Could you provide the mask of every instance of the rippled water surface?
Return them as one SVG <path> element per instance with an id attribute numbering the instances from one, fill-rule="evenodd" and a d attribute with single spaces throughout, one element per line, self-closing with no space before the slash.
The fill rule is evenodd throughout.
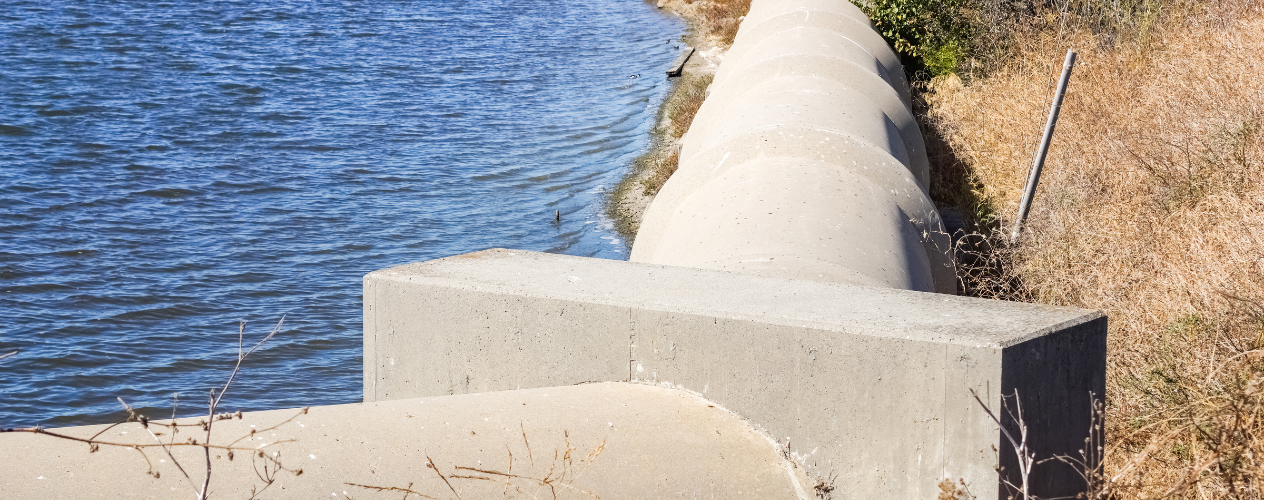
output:
<path id="1" fill-rule="evenodd" d="M 665 85 L 663 74 L 683 26 L 640 0 L 334 1 L 215 1 L 199 2 L 8 0 L 0 5 L 0 353 L 19 352 L 0 361 L 0 425 L 63 425 L 106 421 L 118 417 L 117 395 L 156 416 L 169 411 L 172 393 L 181 393 L 182 413 L 197 412 L 209 387 L 222 382 L 235 358 L 238 320 L 248 320 L 247 339 L 260 337 L 285 314 L 282 332 L 251 360 L 225 402 L 227 409 L 257 409 L 354 402 L 361 400 L 361 276 L 375 269 L 496 246 L 622 259 L 626 248 L 602 214 L 603 198 L 635 155 L 644 149 Z"/>

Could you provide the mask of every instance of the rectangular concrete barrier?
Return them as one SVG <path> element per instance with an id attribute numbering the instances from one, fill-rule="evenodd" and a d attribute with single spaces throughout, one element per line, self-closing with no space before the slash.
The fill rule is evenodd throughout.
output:
<path id="1" fill-rule="evenodd" d="M 365 401 L 567 385 L 595 381 L 640 381 L 690 389 L 743 416 L 778 440 L 815 477 L 829 478 L 846 498 L 933 498 L 942 479 L 964 479 L 977 498 L 1005 498 L 997 466 L 1008 480 L 1019 483 L 1012 448 L 972 395 L 971 388 L 1014 429 L 1014 415 L 1002 411 L 1002 394 L 1019 396 L 1029 447 L 1039 460 L 1062 454 L 1078 458 L 1090 433 L 1092 400 L 1105 392 L 1106 318 L 1098 312 L 889 289 L 495 249 L 372 272 L 364 280 Z M 1044 497 L 1074 494 L 1084 483 L 1071 467 L 1053 460 L 1035 467 L 1031 492 Z"/>

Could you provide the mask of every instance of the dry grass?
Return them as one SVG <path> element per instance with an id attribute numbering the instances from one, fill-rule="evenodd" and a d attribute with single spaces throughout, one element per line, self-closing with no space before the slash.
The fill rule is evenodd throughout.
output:
<path id="1" fill-rule="evenodd" d="M 963 282 L 972 295 L 1101 309 L 1110 315 L 1105 466 L 1097 494 L 1101 498 L 1260 498 L 1264 472 L 1262 406 L 1264 327 L 1264 127 L 1264 12 L 1252 1 L 1189 4 L 1153 1 L 1120 15 L 1094 11 L 1077 2 L 1032 24 L 1004 50 L 1010 56 L 980 77 L 936 80 L 925 93 L 937 174 L 936 200 L 960 208 L 985 234 L 964 240 Z M 1080 54 L 1027 230 L 1019 245 L 1007 246 L 1001 237 L 1012 222 L 1064 51 L 1073 44 Z"/>
<path id="2" fill-rule="evenodd" d="M 705 38 L 706 43 L 724 48 L 730 46 L 738 30 L 741 19 L 749 12 L 751 0 L 667 0 L 663 5 L 686 19 L 694 31 L 693 36 Z"/>
<path id="3" fill-rule="evenodd" d="M 644 168 L 648 169 L 649 173 L 641 182 L 643 189 L 643 194 L 649 196 L 656 194 L 670 177 L 677 170 L 679 161 L 679 149 L 672 149 L 669 154 L 661 155 L 647 155 L 640 157 L 637 161 L 646 162 Z"/>
<path id="4" fill-rule="evenodd" d="M 680 140 L 688 130 L 704 100 L 707 87 L 711 84 L 714 75 L 708 74 L 699 75 L 690 74 L 683 76 L 666 99 L 660 110 L 661 123 L 654 147 L 651 151 L 635 160 L 635 170 L 646 172 L 641 181 L 644 196 L 654 196 L 678 168 Z"/>
<path id="5" fill-rule="evenodd" d="M 672 138 L 679 139 L 687 132 L 693 120 L 705 99 L 707 89 L 713 81 L 714 75 L 709 74 L 701 75 L 691 75 L 683 76 L 671 95 L 665 102 L 663 106 L 663 117 L 669 121 L 667 132 Z"/>

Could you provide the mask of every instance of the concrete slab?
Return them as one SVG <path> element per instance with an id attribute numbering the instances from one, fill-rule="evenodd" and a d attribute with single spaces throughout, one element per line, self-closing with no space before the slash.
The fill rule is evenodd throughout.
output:
<path id="1" fill-rule="evenodd" d="M 974 388 L 993 410 L 1001 407 L 1001 393 L 1020 396 L 1034 452 L 1040 457 L 1074 453 L 1083 446 L 1090 423 L 1090 394 L 1104 394 L 1106 319 L 1098 312 L 870 287 L 505 250 L 488 251 L 381 270 L 365 276 L 365 399 L 374 400 L 570 384 L 595 380 L 644 381 L 692 390 L 740 414 L 784 443 L 809 472 L 867 498 L 933 498 L 942 478 L 965 478 L 978 498 L 998 498 L 1002 492 L 994 469 L 1011 449 L 968 391 Z M 1050 462 L 1037 467 L 1034 490 L 1043 497 L 1073 493 L 1081 484 L 1072 470 Z"/>
<path id="2" fill-rule="evenodd" d="M 237 445 L 278 453 L 284 467 L 304 470 L 300 477 L 285 472 L 260 498 L 401 498 L 405 492 L 372 490 L 349 484 L 410 489 L 433 498 L 493 499 L 527 497 L 568 499 L 731 498 L 799 500 L 809 498 L 813 484 L 778 452 L 774 444 L 733 414 L 687 392 L 639 384 L 605 383 L 575 386 L 311 408 L 305 415 L 296 410 L 250 412 L 241 419 L 216 421 L 212 443 L 223 444 L 258 431 Z M 90 454 L 87 445 L 39 435 L 0 433 L 1 498 L 190 498 L 193 490 L 161 450 L 147 450 L 149 463 L 160 477 L 147 476 L 148 464 L 137 450 L 105 446 Z M 223 451 L 213 451 L 211 498 L 246 498 L 263 484 L 256 476 L 249 450 L 238 450 L 231 462 Z M 154 441 L 138 422 L 111 428 L 98 438 L 112 442 L 147 444 Z M 176 456 L 199 484 L 205 470 L 201 447 L 177 447 Z M 91 437 L 106 426 L 88 426 L 56 430 L 77 437 Z M 204 436 L 187 428 L 178 438 Z M 426 466 L 431 459 L 444 479 Z M 267 428 L 297 416 L 275 430 Z M 157 433 L 170 430 L 150 424 Z"/>

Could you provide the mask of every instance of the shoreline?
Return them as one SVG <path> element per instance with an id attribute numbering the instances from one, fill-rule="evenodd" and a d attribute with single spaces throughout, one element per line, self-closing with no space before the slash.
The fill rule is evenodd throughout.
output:
<path id="1" fill-rule="evenodd" d="M 681 0 L 660 0 L 656 5 L 660 9 L 685 21 L 687 28 L 679 43 L 693 47 L 695 52 L 685 65 L 681 76 L 673 78 L 671 86 L 657 111 L 649 149 L 632 161 L 627 173 L 616 186 L 607 200 L 605 211 L 630 252 L 645 211 L 661 187 L 676 169 L 678 159 L 675 155 L 679 150 L 682 138 L 705 97 L 705 91 L 732 42 L 737 27 L 749 9 L 749 0 L 739 0 L 719 8 L 712 6 L 710 11 L 704 11 L 699 5 Z"/>

